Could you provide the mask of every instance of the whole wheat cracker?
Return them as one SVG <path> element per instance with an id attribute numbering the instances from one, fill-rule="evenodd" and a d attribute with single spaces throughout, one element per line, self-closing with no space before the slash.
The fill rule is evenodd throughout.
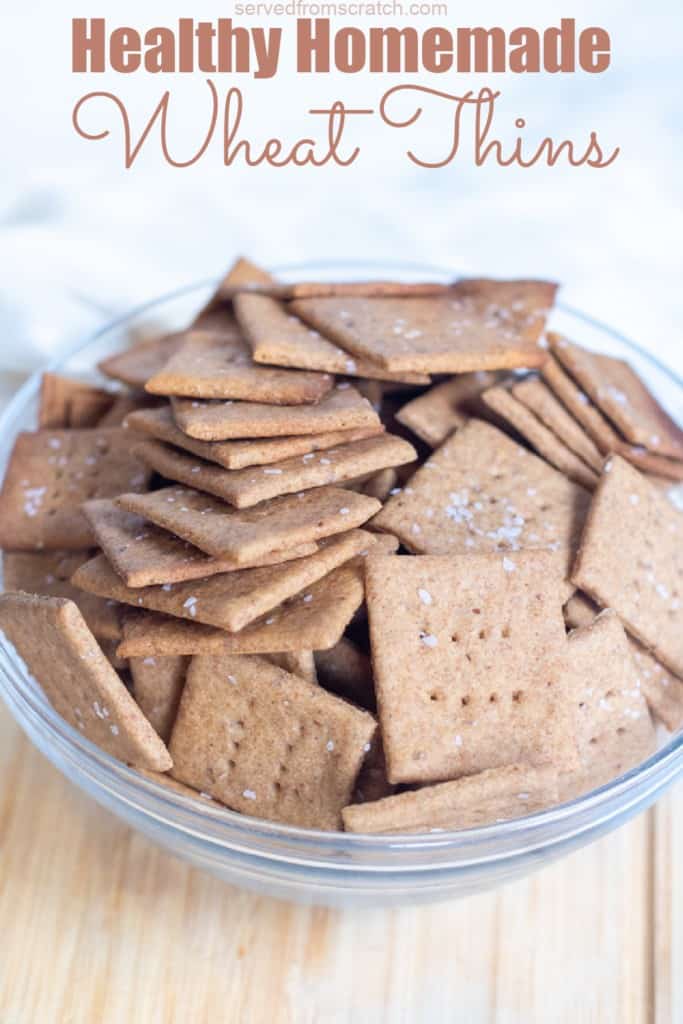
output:
<path id="1" fill-rule="evenodd" d="M 459 374 L 431 388 L 402 406 L 396 414 L 396 419 L 434 449 L 445 441 L 447 437 L 466 422 L 472 414 L 481 411 L 479 397 L 484 390 L 494 385 L 499 375 L 483 371 Z"/>
<path id="2" fill-rule="evenodd" d="M 133 696 L 145 716 L 164 742 L 168 743 L 176 716 L 189 665 L 189 658 L 180 656 L 164 658 L 132 658 L 129 662 L 133 685 Z"/>
<path id="3" fill-rule="evenodd" d="M 99 555 L 79 567 L 72 578 L 73 585 L 87 592 L 137 607 L 149 609 L 180 618 L 207 624 L 232 632 L 236 632 L 311 585 L 373 543 L 372 535 L 360 530 L 337 535 L 323 543 L 315 554 L 275 566 L 237 571 L 192 581 L 137 588 L 127 588 L 103 555 Z"/>
<path id="4" fill-rule="evenodd" d="M 558 577 L 567 576 L 576 549 L 590 499 L 587 492 L 491 425 L 479 420 L 470 420 L 445 442 L 412 477 L 406 487 L 390 498 L 372 522 L 373 528 L 390 531 L 412 552 L 420 554 L 451 554 L 473 552 L 512 552 L 522 549 L 547 549 L 554 553 Z"/>
<path id="5" fill-rule="evenodd" d="M 423 298 L 330 298 L 299 300 L 292 303 L 293 312 L 346 349 L 377 362 L 388 369 L 399 372 L 452 373 L 541 365 L 546 353 L 536 345 L 544 329 L 547 314 L 554 301 L 556 286 L 545 282 L 523 281 L 510 282 L 481 280 L 458 282 L 446 295 Z"/>
<path id="6" fill-rule="evenodd" d="M 38 428 L 43 429 L 80 428 L 95 426 L 112 404 L 115 396 L 105 390 L 94 387 L 84 382 L 51 373 L 43 373 L 41 380 L 38 415 Z"/>
<path id="7" fill-rule="evenodd" d="M 377 726 L 373 717 L 260 658 L 203 656 L 192 660 L 170 744 L 174 762 L 173 777 L 212 795 L 236 811 L 304 827 L 335 829 L 341 825 L 341 809 L 348 801 L 365 752 Z"/>
<path id="8" fill-rule="evenodd" d="M 149 522 L 142 517 L 126 511 L 107 499 L 84 503 L 83 511 L 91 525 L 96 538 L 108 560 L 126 585 L 133 588 L 161 584 L 177 583 L 186 580 L 202 579 L 216 574 L 280 563 L 312 554 L 317 550 L 317 544 L 313 542 L 271 552 L 249 563 L 239 563 L 233 559 L 215 559 L 170 533 Z"/>
<path id="9" fill-rule="evenodd" d="M 517 818 L 538 812 L 557 802 L 558 796 L 556 775 L 551 769 L 515 764 L 480 772 L 472 775 L 384 798 L 372 803 L 352 804 L 342 810 L 345 831 L 363 833 L 412 833 L 471 829 Z"/>
<path id="10" fill-rule="evenodd" d="M 334 381 L 332 375 L 260 366 L 254 363 L 249 347 L 241 338 L 232 334 L 194 330 L 187 333 L 185 344 L 172 356 L 164 367 L 146 382 L 145 389 L 152 394 L 265 402 L 277 405 L 293 405 L 319 401 L 332 388 Z"/>
<path id="11" fill-rule="evenodd" d="M 567 644 L 561 610 L 562 600 L 551 556 L 543 551 L 522 551 L 511 554 L 480 554 L 407 558 L 371 555 L 367 560 L 366 586 L 375 687 L 390 782 L 399 783 L 445 780 L 523 761 L 535 765 L 551 763 L 557 768 L 573 768 L 576 754 L 566 685 L 563 681 Z"/>
<path id="12" fill-rule="evenodd" d="M 235 439 L 284 437 L 325 433 L 330 431 L 347 430 L 380 425 L 380 419 L 370 403 L 352 386 L 344 387 L 343 382 L 316 404 L 282 407 L 254 402 L 208 402 L 172 399 L 172 407 L 174 418 L 179 428 L 192 437 L 200 440 L 215 441 Z"/>
<path id="13" fill-rule="evenodd" d="M 98 364 L 99 371 L 106 376 L 129 385 L 130 387 L 142 389 L 148 380 L 161 370 L 171 357 L 181 348 L 185 341 L 185 332 L 167 333 L 159 337 L 137 343 L 124 350 L 109 357 Z"/>
<path id="14" fill-rule="evenodd" d="M 382 432 L 384 428 L 379 423 L 348 430 L 330 431 L 321 434 L 213 442 L 202 441 L 191 438 L 176 426 L 170 407 L 165 406 L 157 409 L 147 409 L 131 413 L 127 418 L 126 426 L 133 430 L 190 452 L 204 460 L 218 464 L 226 469 L 235 470 L 257 465 L 265 465 L 369 437 Z"/>
<path id="15" fill-rule="evenodd" d="M 374 710 L 376 704 L 372 668 L 370 658 L 355 644 L 344 635 L 335 646 L 327 650 L 315 652 L 315 660 L 319 683 L 325 688 L 370 710 Z"/>
<path id="16" fill-rule="evenodd" d="M 266 500 L 316 487 L 342 483 L 351 480 L 360 474 L 373 473 L 386 467 L 413 461 L 416 457 L 415 451 L 409 443 L 392 435 L 383 433 L 372 437 L 326 450 L 284 460 L 272 465 L 251 467 L 240 470 L 227 470 L 159 442 L 150 440 L 134 445 L 133 450 L 134 455 L 167 479 L 179 482 L 222 499 L 237 508 L 248 508 Z"/>
<path id="17" fill-rule="evenodd" d="M 272 653 L 263 656 L 270 662 L 290 673 L 317 685 L 318 681 L 314 657 L 314 652 L 310 650 L 299 650 L 297 651 Z"/>
<path id="18" fill-rule="evenodd" d="M 592 352 L 552 333 L 549 338 L 552 351 L 568 373 L 575 379 L 596 405 L 615 425 L 625 439 L 633 445 L 639 445 L 660 455 L 683 461 L 683 432 L 649 391 L 640 377 L 626 361 L 600 353 Z"/>
<path id="19" fill-rule="evenodd" d="M 666 667 L 677 676 L 683 677 L 683 517 L 646 478 L 619 456 L 614 456 L 607 461 L 590 509 L 571 580 L 601 605 L 615 610 L 628 630 Z"/>
<path id="20" fill-rule="evenodd" d="M 185 488 L 170 487 L 143 496 L 123 495 L 116 500 L 120 507 L 138 514 L 173 533 L 216 558 L 230 558 L 245 565 L 274 552 L 307 543 L 360 526 L 380 507 L 379 502 L 369 497 L 333 487 L 317 488 L 294 495 L 285 495 L 246 509 L 236 509 L 208 495 Z"/>
<path id="21" fill-rule="evenodd" d="M 256 622 L 233 634 L 195 622 L 173 618 L 156 613 L 136 611 L 124 616 L 123 637 L 117 652 L 123 657 L 183 654 L 227 653 L 234 654 L 265 654 L 327 649 L 337 643 L 363 600 L 364 592 L 362 569 L 355 558 L 306 589 L 306 593 L 291 599 Z"/>
<path id="22" fill-rule="evenodd" d="M 672 733 L 683 726 L 683 680 L 671 673 L 641 644 L 633 637 L 627 634 L 632 656 L 637 667 L 640 686 L 652 714 Z M 591 625 L 600 613 L 601 610 L 588 596 L 577 591 L 564 606 L 564 616 L 568 629 L 578 629 Z"/>
<path id="23" fill-rule="evenodd" d="M 499 385 L 482 392 L 482 399 L 486 406 L 503 418 L 547 461 L 570 479 L 590 490 L 594 489 L 599 476 L 521 402 L 516 399 L 505 387 Z"/>
<path id="24" fill-rule="evenodd" d="M 0 547 L 7 549 L 82 549 L 93 544 L 92 532 L 80 509 L 81 502 L 96 497 L 108 497 L 124 491 L 141 491 L 146 489 L 151 473 L 129 453 L 126 435 L 119 428 L 25 432 L 19 434 L 13 448 L 0 494 Z"/>
<path id="25" fill-rule="evenodd" d="M 171 759 L 164 744 L 137 706 L 88 629 L 76 605 L 67 599 L 7 593 L 0 595 L 0 627 L 57 712 L 74 728 L 114 757 L 127 763 L 160 771 L 170 769 Z"/>
<path id="26" fill-rule="evenodd" d="M 77 551 L 23 552 L 4 552 L 2 564 L 3 589 L 9 591 L 19 591 L 29 594 L 67 598 L 76 603 L 88 627 L 99 641 L 118 640 L 121 634 L 120 609 L 116 602 L 102 599 L 91 594 L 86 594 L 71 584 L 70 580 L 77 568 L 92 557 L 89 550 Z"/>
<path id="27" fill-rule="evenodd" d="M 624 630 L 616 614 L 606 609 L 591 624 L 570 632 L 568 642 L 567 678 L 574 712 L 574 728 L 581 761 L 574 771 L 560 775 L 560 795 L 563 800 L 570 799 L 612 780 L 648 757 L 655 750 L 655 732 L 641 687 L 638 669 Z"/>
<path id="28" fill-rule="evenodd" d="M 538 417 L 544 424 L 589 466 L 599 472 L 602 468 L 603 456 L 591 438 L 540 377 L 530 375 L 512 386 L 512 395 Z"/>

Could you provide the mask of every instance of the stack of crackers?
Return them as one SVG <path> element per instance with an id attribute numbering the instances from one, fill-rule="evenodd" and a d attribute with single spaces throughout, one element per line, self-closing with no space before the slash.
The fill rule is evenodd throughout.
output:
<path id="1" fill-rule="evenodd" d="M 449 284 L 380 282 L 283 284 L 252 263 L 240 259 L 187 329 L 133 346 L 99 365 L 118 390 L 45 374 L 37 430 L 18 436 L 0 495 L 0 543 L 4 551 L 0 627 L 58 712 L 87 738 L 163 786 L 243 813 L 303 827 L 380 833 L 462 829 L 523 816 L 600 786 L 646 759 L 655 749 L 655 720 L 671 731 L 683 725 L 683 519 L 677 482 L 683 480 L 683 433 L 627 364 L 544 332 L 557 287 L 549 282 L 466 279 Z"/>

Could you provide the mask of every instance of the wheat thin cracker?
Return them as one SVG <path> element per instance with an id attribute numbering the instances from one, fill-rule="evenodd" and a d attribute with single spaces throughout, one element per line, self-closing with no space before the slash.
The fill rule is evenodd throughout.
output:
<path id="1" fill-rule="evenodd" d="M 80 509 L 82 502 L 95 497 L 108 497 L 126 491 L 145 491 L 151 472 L 130 454 L 126 434 L 119 429 L 23 432 L 17 436 L 0 494 L 0 546 L 6 549 L 82 549 L 93 544 L 92 532 Z"/>
<path id="2" fill-rule="evenodd" d="M 3 588 L 8 591 L 20 591 L 30 594 L 66 598 L 76 603 L 88 627 L 99 641 L 120 639 L 121 634 L 120 607 L 115 603 L 78 590 L 70 581 L 74 572 L 92 556 L 88 550 L 77 551 L 23 552 L 4 552 L 2 564 Z"/>
<path id="3" fill-rule="evenodd" d="M 395 372 L 454 373 L 540 365 L 547 355 L 537 344 L 545 325 L 545 319 L 554 300 L 556 286 L 543 282 L 464 281 L 457 284 L 445 295 L 426 298 L 331 298 L 299 300 L 292 303 L 292 310 L 322 333 L 351 352 L 366 357 Z"/>
<path id="4" fill-rule="evenodd" d="M 341 826 L 341 810 L 349 800 L 366 748 L 376 729 L 374 718 L 263 659 L 205 655 L 192 660 L 170 744 L 174 763 L 172 777 L 213 796 L 237 812 L 299 826 L 334 830 Z"/>
<path id="5" fill-rule="evenodd" d="M 647 758 L 655 750 L 655 733 L 641 685 L 639 670 L 623 627 L 615 613 L 608 610 L 598 615 L 594 622 L 569 634 L 567 676 L 574 713 L 575 726 L 580 762 L 576 770 L 560 776 L 560 795 L 564 801 L 596 788 L 613 779 Z"/>
<path id="6" fill-rule="evenodd" d="M 145 716 L 164 742 L 168 743 L 176 716 L 189 665 L 189 658 L 181 657 L 136 658 L 130 659 L 129 665 L 133 684 L 133 696 Z"/>
<path id="7" fill-rule="evenodd" d="M 518 762 L 573 768 L 576 752 L 564 674 L 567 642 L 561 610 L 562 600 L 551 556 L 542 550 L 511 553 L 406 558 L 399 556 L 370 556 L 367 561 L 366 587 L 372 654 L 378 708 L 390 782 L 399 783 L 446 780 Z"/>
<path id="8" fill-rule="evenodd" d="M 163 772 L 171 767 L 171 759 L 164 744 L 137 706 L 98 645 L 75 604 L 67 599 L 7 593 L 0 596 L 0 627 L 57 712 L 74 728 L 111 755 L 126 763 Z"/>
<path id="9" fill-rule="evenodd" d="M 123 657 L 209 653 L 270 654 L 327 649 L 337 644 L 364 597 L 363 572 L 356 559 L 328 575 L 256 622 L 233 634 L 202 624 L 149 612 L 132 612 L 123 619 L 123 640 L 117 651 Z"/>
<path id="10" fill-rule="evenodd" d="M 317 550 L 317 544 L 313 542 L 271 552 L 249 563 L 239 563 L 234 559 L 215 559 L 186 542 L 142 518 L 119 507 L 111 500 L 103 499 L 85 503 L 83 510 L 91 525 L 97 541 L 115 570 L 128 587 L 139 587 L 201 579 L 220 573 L 275 564 L 312 554 Z"/>
<path id="11" fill-rule="evenodd" d="M 526 441 L 530 443 L 543 458 L 570 479 L 589 489 L 594 489 L 599 475 L 593 470 L 536 417 L 528 408 L 514 397 L 505 387 L 496 386 L 483 392 L 482 399 L 489 409 L 496 413 L 514 428 Z"/>
<path id="12" fill-rule="evenodd" d="M 194 439 L 179 429 L 174 420 L 169 405 L 158 409 L 146 409 L 132 413 L 127 418 L 126 424 L 130 429 L 183 449 L 207 461 L 212 462 L 232 471 L 256 465 L 265 465 L 363 439 L 382 432 L 384 428 L 379 423 L 348 430 L 329 431 L 325 433 L 290 437 L 256 438 L 245 440 L 207 442 Z"/>
<path id="13" fill-rule="evenodd" d="M 160 337 L 140 342 L 98 363 L 98 369 L 106 376 L 126 384 L 134 388 L 144 389 L 146 382 L 164 367 L 168 361 L 185 343 L 185 332 L 168 333 Z"/>
<path id="14" fill-rule="evenodd" d="M 571 580 L 602 606 L 614 609 L 628 630 L 666 667 L 677 676 L 683 676 L 683 517 L 646 478 L 619 456 L 613 456 L 606 464 L 590 509 Z"/>
<path id="15" fill-rule="evenodd" d="M 641 379 L 626 361 L 600 353 L 592 352 L 552 333 L 550 340 L 552 351 L 568 373 L 573 377 L 601 411 L 613 423 L 628 442 L 645 447 L 649 451 L 683 461 L 683 432 L 651 394 Z"/>
<path id="16" fill-rule="evenodd" d="M 558 797 L 556 776 L 553 770 L 514 764 L 485 771 L 462 778 L 387 797 L 374 802 L 349 805 L 342 811 L 345 831 L 364 833 L 412 833 L 469 829 L 514 819 L 540 811 L 557 802 Z"/>
<path id="17" fill-rule="evenodd" d="M 245 565 L 274 552 L 307 543 L 360 526 L 381 506 L 377 500 L 339 488 L 327 487 L 276 498 L 247 509 L 236 509 L 208 495 L 188 489 L 170 487 L 143 496 L 123 494 L 117 501 L 122 508 L 138 514 L 180 537 L 216 558 L 229 558 Z"/>
<path id="18" fill-rule="evenodd" d="M 184 396 L 209 399 L 216 398 L 270 403 L 284 406 L 318 401 L 332 388 L 334 381 L 332 375 L 259 366 L 253 362 L 248 345 L 239 337 L 229 333 L 189 331 L 185 343 L 170 359 L 167 364 L 146 383 L 146 390 L 151 394 Z"/>
<path id="19" fill-rule="evenodd" d="M 483 371 L 459 374 L 444 382 L 435 386 L 403 405 L 396 414 L 396 419 L 434 449 L 445 441 L 447 437 L 466 422 L 473 412 L 480 411 L 479 397 L 483 391 L 495 384 L 497 375 Z"/>
<path id="20" fill-rule="evenodd" d="M 137 607 L 149 609 L 180 618 L 216 626 L 231 632 L 236 632 L 317 581 L 370 545 L 374 539 L 371 534 L 359 530 L 337 535 L 324 542 L 315 554 L 275 566 L 237 571 L 186 582 L 128 589 L 102 554 L 97 556 L 77 569 L 72 579 L 75 586 L 89 593 Z"/>
<path id="21" fill-rule="evenodd" d="M 541 378 L 536 376 L 529 376 L 513 385 L 511 390 L 514 397 L 524 405 L 577 455 L 589 466 L 599 472 L 602 467 L 603 455 L 585 430 L 568 411 Z"/>
<path id="22" fill-rule="evenodd" d="M 523 549 L 546 549 L 554 553 L 559 577 L 567 575 L 576 549 L 590 499 L 587 492 L 491 425 L 478 420 L 471 420 L 447 440 L 414 475 L 400 493 L 391 497 L 373 521 L 373 527 L 395 534 L 408 549 L 417 554 L 447 554 L 485 552 L 513 552 Z"/>
<path id="23" fill-rule="evenodd" d="M 178 426 L 191 437 L 207 441 L 253 438 L 266 438 L 308 435 L 380 425 L 380 419 L 370 403 L 352 386 L 344 387 L 342 382 L 316 404 L 283 407 L 254 402 L 210 402 L 172 399 L 173 416 Z"/>
<path id="24" fill-rule="evenodd" d="M 247 508 L 269 499 L 313 488 L 352 480 L 361 474 L 373 473 L 383 468 L 412 461 L 417 457 L 412 445 L 400 438 L 385 433 L 323 451 L 295 457 L 267 466 L 257 466 L 239 470 L 227 470 L 156 441 L 143 442 L 133 447 L 134 455 L 167 479 L 173 480 L 220 498 L 238 508 Z"/>

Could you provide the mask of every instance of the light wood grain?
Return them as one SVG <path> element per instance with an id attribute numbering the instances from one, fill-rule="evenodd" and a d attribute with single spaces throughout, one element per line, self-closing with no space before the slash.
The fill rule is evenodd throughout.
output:
<path id="1" fill-rule="evenodd" d="M 681 864 L 683 792 L 670 794 L 652 811 L 595 844 L 522 881 L 491 893 L 447 904 L 391 910 L 339 911 L 291 906 L 235 890 L 184 865 L 134 833 L 71 787 L 23 738 L 4 708 L 0 708 L 0 1024 L 185 1024 L 227 1022 L 282 1024 L 403 1024 L 445 1022 L 649 1024 L 683 1021 Z"/>

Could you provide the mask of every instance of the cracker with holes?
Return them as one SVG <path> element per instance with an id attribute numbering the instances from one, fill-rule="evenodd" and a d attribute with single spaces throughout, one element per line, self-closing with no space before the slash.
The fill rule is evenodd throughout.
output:
<path id="1" fill-rule="evenodd" d="M 235 810 L 266 819 L 310 828 L 339 829 L 342 808 L 348 803 L 368 744 L 377 728 L 373 717 L 260 658 L 202 656 L 192 660 L 170 744 L 174 764 L 172 774 L 175 779 L 209 794 Z"/>
<path id="2" fill-rule="evenodd" d="M 400 493 L 391 497 L 373 521 L 373 527 L 394 533 L 410 551 L 419 554 L 445 554 L 489 552 L 514 552 L 524 549 L 547 549 L 555 554 L 557 577 L 567 574 L 574 556 L 590 499 L 588 492 L 568 479 L 493 426 L 478 420 L 471 420 L 446 441 L 414 475 Z"/>
<path id="3" fill-rule="evenodd" d="M 195 330 L 188 332 L 185 343 L 160 371 L 148 380 L 144 388 L 151 394 L 210 398 L 234 399 L 283 405 L 292 405 L 319 401 L 333 386 L 332 375 L 259 366 L 253 362 L 248 345 L 240 337 L 233 334 Z"/>
<path id="4" fill-rule="evenodd" d="M 251 466 L 266 465 L 360 440 L 381 433 L 384 429 L 378 422 L 350 430 L 328 431 L 324 433 L 289 437 L 258 438 L 243 440 L 208 442 L 194 439 L 179 429 L 168 406 L 156 409 L 146 409 L 133 412 L 127 417 L 126 424 L 131 430 L 192 453 L 201 459 L 231 470 L 243 469 Z"/>
<path id="5" fill-rule="evenodd" d="M 244 565 L 286 548 L 317 541 L 324 537 L 360 526 L 379 509 L 380 503 L 375 499 L 350 491 L 332 487 L 321 487 L 294 495 L 285 495 L 246 509 L 236 509 L 208 495 L 185 488 L 170 487 L 145 495 L 122 495 L 117 500 L 120 507 L 138 514 L 187 541 L 216 558 L 230 558 Z"/>
<path id="6" fill-rule="evenodd" d="M 135 388 L 142 389 L 148 380 L 163 368 L 174 354 L 182 347 L 186 340 L 184 332 L 177 332 L 133 344 L 128 349 L 107 358 L 98 364 L 98 369 L 106 376 Z"/>
<path id="7" fill-rule="evenodd" d="M 240 470 L 227 470 L 157 441 L 146 441 L 132 447 L 134 455 L 162 476 L 219 498 L 238 508 L 247 508 L 269 499 L 327 485 L 342 483 L 385 468 L 408 463 L 418 458 L 414 448 L 407 441 L 392 435 L 383 433 L 372 437 L 319 452 L 313 452 L 264 466 L 254 466 Z"/>
<path id="8" fill-rule="evenodd" d="M 655 731 L 641 686 L 640 674 L 625 632 L 616 614 L 608 609 L 598 615 L 593 623 L 569 633 L 567 678 L 571 697 L 580 762 L 576 770 L 560 776 L 560 796 L 565 801 L 597 787 L 618 776 L 648 757 L 655 750 Z"/>
<path id="9" fill-rule="evenodd" d="M 66 598 L 76 602 L 87 625 L 98 640 L 118 640 L 121 635 L 120 608 L 116 602 L 85 593 L 71 584 L 71 577 L 78 568 L 90 558 L 90 551 L 77 551 L 23 552 L 5 552 L 2 561 L 3 588 L 8 591 L 20 591 L 30 594 Z"/>
<path id="10" fill-rule="evenodd" d="M 287 407 L 281 407 L 258 402 L 206 402 L 198 400 L 172 399 L 173 415 L 178 426 L 191 437 L 207 441 L 217 441 L 233 439 L 285 437 L 325 433 L 331 431 L 347 430 L 380 425 L 379 416 L 368 400 L 353 387 L 341 382 L 318 403 Z"/>
<path id="11" fill-rule="evenodd" d="M 125 511 L 108 498 L 84 503 L 83 511 L 91 525 L 97 541 L 110 563 L 127 587 L 141 587 L 207 578 L 216 574 L 280 563 L 312 554 L 317 550 L 317 544 L 312 542 L 273 551 L 251 561 L 239 563 L 234 559 L 219 559 L 213 558 L 187 542 L 133 513 Z"/>
<path id="12" fill-rule="evenodd" d="M 506 387 L 496 386 L 483 392 L 482 399 L 486 406 L 514 428 L 544 459 L 570 479 L 590 490 L 594 489 L 599 475 L 585 463 L 558 437 L 550 430 L 523 404 L 514 397 Z"/>
<path id="13" fill-rule="evenodd" d="M 608 460 L 591 506 L 572 576 L 573 582 L 602 606 L 613 608 L 631 634 L 650 650 L 661 663 L 677 676 L 683 676 L 683 515 L 668 502 L 664 495 L 633 467 L 617 455 Z"/>
<path id="14" fill-rule="evenodd" d="M 545 281 L 459 281 L 446 295 L 418 298 L 372 298 L 336 297 L 293 301 L 292 311 L 329 338 L 351 352 L 369 359 L 394 372 L 449 373 L 540 366 L 547 354 L 537 344 L 554 301 L 556 286 Z"/>
<path id="15" fill-rule="evenodd" d="M 560 589 L 551 554 L 540 551 L 522 551 L 513 553 L 415 557 L 370 556 L 367 561 L 366 588 L 377 702 L 390 782 L 399 783 L 446 780 L 518 762 L 572 769 L 577 758 L 567 684 L 564 678 L 567 646 Z"/>
<path id="16" fill-rule="evenodd" d="M 75 604 L 67 599 L 10 593 L 0 595 L 0 628 L 39 685 L 54 708 L 70 725 L 114 757 L 126 763 L 159 771 L 169 770 L 171 759 L 163 742 L 146 719 L 99 647 Z"/>
<path id="17" fill-rule="evenodd" d="M 592 469 L 601 472 L 603 457 L 600 451 L 591 438 L 540 377 L 530 375 L 512 386 L 511 390 L 514 397 L 525 406 L 554 434 L 559 438 Z"/>
<path id="18" fill-rule="evenodd" d="M 83 501 L 97 497 L 109 497 L 125 491 L 145 491 L 152 471 L 131 455 L 125 433 L 118 429 L 28 431 L 18 435 L 13 449 L 0 495 L 0 546 L 7 549 L 81 549 L 93 544 L 92 530 L 79 508 Z"/>
<path id="19" fill-rule="evenodd" d="M 189 657 L 179 657 L 136 658 L 130 659 L 129 664 L 133 686 L 133 696 L 145 716 L 164 742 L 168 743 L 176 716 L 189 665 Z"/>
<path id="20" fill-rule="evenodd" d="M 343 809 L 343 821 L 347 832 L 388 833 L 462 830 L 513 819 L 540 811 L 557 802 L 558 796 L 556 773 L 551 769 L 515 764 L 498 768 L 490 769 L 462 778 L 383 798 L 374 802 L 353 804 Z"/>
<path id="21" fill-rule="evenodd" d="M 214 627 L 149 612 L 133 612 L 123 621 L 123 639 L 117 650 L 122 657 L 209 653 L 262 654 L 297 652 L 303 649 L 316 651 L 330 648 L 339 642 L 346 628 L 363 601 L 364 594 L 363 571 L 359 561 L 354 559 L 287 601 L 261 619 L 232 634 Z"/>
<path id="22" fill-rule="evenodd" d="M 230 632 L 236 632 L 322 578 L 330 572 L 371 545 L 374 537 L 361 529 L 337 535 L 322 542 L 318 551 L 312 555 L 278 565 L 219 574 L 206 579 L 138 588 L 128 588 L 103 556 L 99 555 L 79 567 L 72 578 L 74 586 L 89 593 L 133 606 L 162 612 L 179 618 L 213 625 Z"/>
<path id="23" fill-rule="evenodd" d="M 434 449 L 445 441 L 447 437 L 468 420 L 472 414 L 481 411 L 478 399 L 482 392 L 496 383 L 497 375 L 483 371 L 471 373 L 459 374 L 444 382 L 435 386 L 402 406 L 395 416 L 399 423 L 407 427 L 423 441 Z"/>
<path id="24" fill-rule="evenodd" d="M 627 362 L 604 354 L 592 352 L 552 333 L 549 339 L 553 353 L 568 372 L 628 442 L 657 454 L 679 460 L 683 460 L 683 432 L 651 394 L 641 379 Z"/>

